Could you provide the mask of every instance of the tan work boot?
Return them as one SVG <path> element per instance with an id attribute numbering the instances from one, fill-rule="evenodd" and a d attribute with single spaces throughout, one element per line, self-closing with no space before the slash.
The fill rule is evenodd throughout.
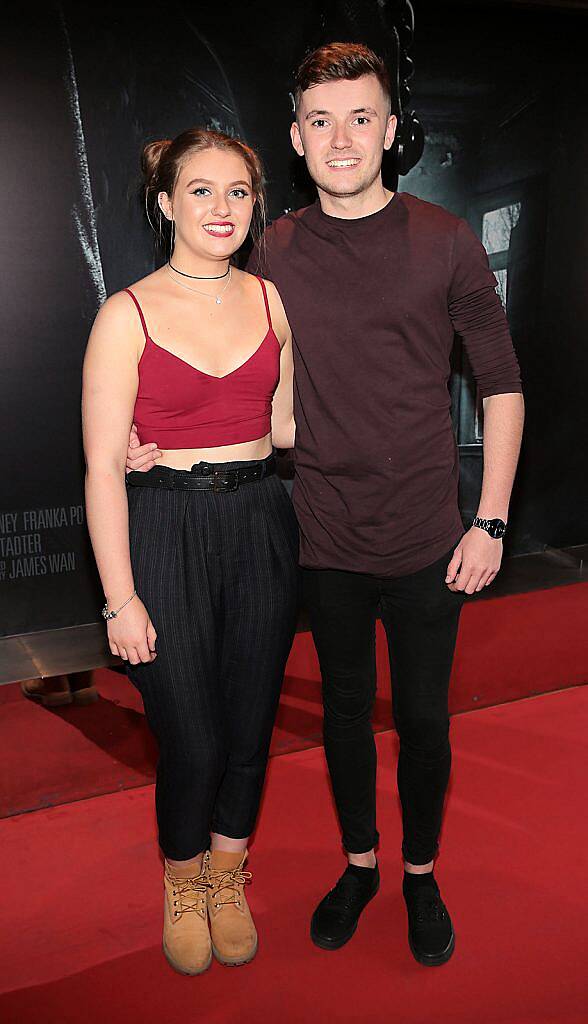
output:
<path id="1" fill-rule="evenodd" d="M 258 941 L 256 929 L 246 899 L 244 889 L 246 882 L 252 878 L 251 873 L 242 870 L 247 856 L 247 851 L 236 853 L 214 850 L 205 853 L 204 869 L 209 886 L 207 898 L 213 952 L 217 960 L 224 965 L 240 965 L 249 962 L 256 954 Z"/>
<path id="2" fill-rule="evenodd" d="M 203 873 L 194 876 L 194 869 L 173 867 L 165 860 L 164 885 L 165 890 L 164 909 L 163 951 L 170 965 L 178 972 L 189 975 L 196 975 L 205 971 L 210 965 L 212 958 L 211 942 L 207 914 L 207 883 Z"/>

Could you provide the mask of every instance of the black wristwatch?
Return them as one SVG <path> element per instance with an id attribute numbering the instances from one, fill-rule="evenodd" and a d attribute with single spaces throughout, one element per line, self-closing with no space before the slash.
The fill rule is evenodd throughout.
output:
<path id="1" fill-rule="evenodd" d="M 504 537 L 506 530 L 506 523 L 502 520 L 498 518 L 492 519 L 483 519 L 476 516 L 473 520 L 472 525 L 481 529 L 487 532 L 492 539 L 500 539 Z"/>

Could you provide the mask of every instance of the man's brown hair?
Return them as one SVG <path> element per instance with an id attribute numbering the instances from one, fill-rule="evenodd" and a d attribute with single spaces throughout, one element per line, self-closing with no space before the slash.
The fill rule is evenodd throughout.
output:
<path id="1" fill-rule="evenodd" d="M 364 44 L 343 42 L 332 42 L 313 51 L 305 58 L 295 74 L 294 98 L 296 110 L 298 110 L 302 93 L 313 86 L 336 80 L 355 80 L 365 75 L 375 75 L 387 97 L 391 101 L 392 92 L 389 73 L 383 60 L 372 50 Z"/>

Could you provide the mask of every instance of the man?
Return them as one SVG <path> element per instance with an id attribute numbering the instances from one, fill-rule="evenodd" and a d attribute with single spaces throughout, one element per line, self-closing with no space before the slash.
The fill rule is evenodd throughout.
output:
<path id="1" fill-rule="evenodd" d="M 296 471 L 293 498 L 300 526 L 304 595 L 323 678 L 325 750 L 348 861 L 346 871 L 314 911 L 310 936 L 320 948 L 338 949 L 352 937 L 362 911 L 379 887 L 375 809 L 376 752 L 371 723 L 375 686 L 375 623 L 379 614 L 388 635 L 393 688 L 393 711 L 400 742 L 398 781 L 403 817 L 404 895 L 408 911 L 410 948 L 420 964 L 446 963 L 454 949 L 454 930 L 432 871 L 450 768 L 448 687 L 462 599 L 490 584 L 501 566 L 502 540 L 522 433 L 523 405 L 518 367 L 485 252 L 465 222 L 439 207 L 384 189 L 381 173 L 382 152 L 392 146 L 397 120 L 391 113 L 390 84 L 384 63 L 364 45 L 333 43 L 307 56 L 297 74 L 292 145 L 306 163 L 319 192 L 316 204 L 275 221 L 249 265 L 274 281 L 281 295 L 295 338 Z M 449 359 L 455 330 L 462 336 L 484 404 L 485 429 L 483 486 L 477 520 L 464 536 L 457 503 L 458 460 L 450 416 Z"/>

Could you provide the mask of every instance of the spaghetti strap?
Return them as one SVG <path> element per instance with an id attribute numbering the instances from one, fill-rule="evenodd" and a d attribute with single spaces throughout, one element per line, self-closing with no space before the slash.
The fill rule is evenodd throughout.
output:
<path id="1" fill-rule="evenodd" d="M 256 275 L 262 289 L 268 321 L 269 326 L 270 330 L 273 327 L 271 317 L 270 310 L 265 283 L 262 278 Z"/>
<path id="2" fill-rule="evenodd" d="M 140 305 L 136 297 L 129 287 L 123 290 L 129 294 L 133 301 L 137 309 L 143 329 L 145 335 L 145 339 L 149 341 L 149 336 L 147 328 L 145 319 Z"/>

